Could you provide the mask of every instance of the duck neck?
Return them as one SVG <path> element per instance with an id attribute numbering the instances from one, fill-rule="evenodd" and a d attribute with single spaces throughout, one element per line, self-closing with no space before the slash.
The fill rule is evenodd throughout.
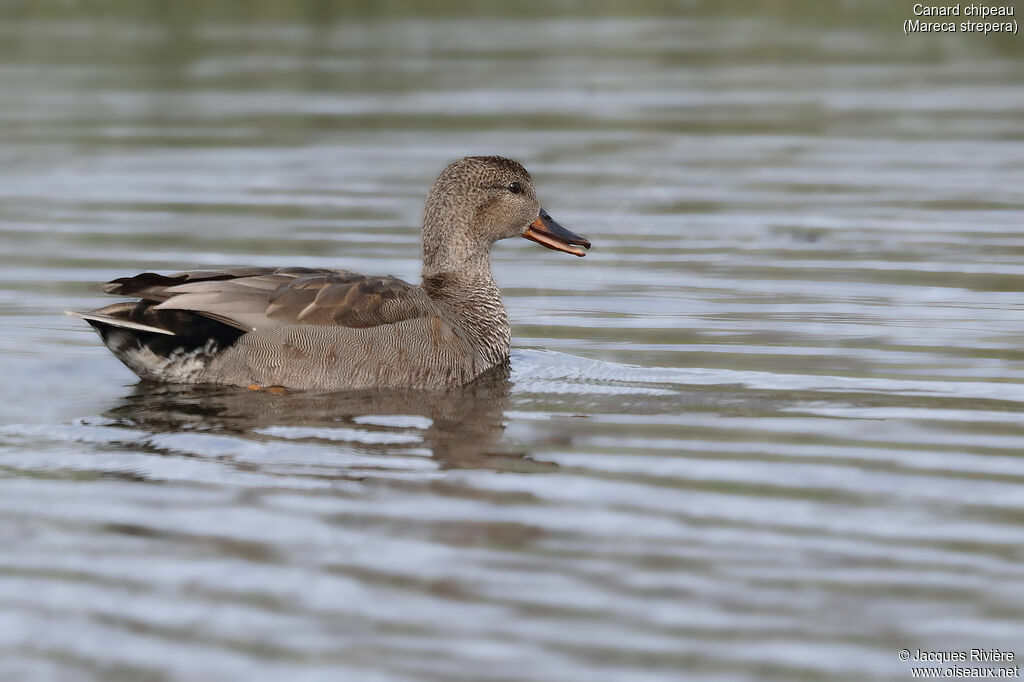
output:
<path id="1" fill-rule="evenodd" d="M 422 274 L 422 287 L 431 298 L 446 309 L 449 313 L 467 332 L 489 366 L 503 362 L 508 358 L 510 346 L 510 330 L 506 312 L 501 299 L 501 295 L 491 273 L 489 249 L 456 267 L 447 267 L 425 263 Z"/>

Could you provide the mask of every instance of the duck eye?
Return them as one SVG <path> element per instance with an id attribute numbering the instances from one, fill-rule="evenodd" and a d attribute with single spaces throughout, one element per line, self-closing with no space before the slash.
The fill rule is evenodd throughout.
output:
<path id="1" fill-rule="evenodd" d="M 514 194 L 519 194 L 521 191 L 521 185 L 517 182 L 513 181 L 506 187 L 510 192 Z"/>

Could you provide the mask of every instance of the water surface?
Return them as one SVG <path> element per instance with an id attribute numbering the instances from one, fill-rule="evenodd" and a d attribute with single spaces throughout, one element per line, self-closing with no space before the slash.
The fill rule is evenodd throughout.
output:
<path id="1" fill-rule="evenodd" d="M 704 680 L 908 680 L 898 649 L 998 647 L 1024 655 L 1024 352 L 1020 291 L 1024 282 L 1024 71 L 1012 40 L 903 38 L 901 10 L 778 15 L 693 8 L 677 16 L 583 17 L 317 16 L 270 5 L 269 16 L 192 17 L 176 11 L 97 14 L 75 8 L 15 15 L 0 25 L 0 538 L 0 676 L 16 679 Z M 137 385 L 85 325 L 60 314 L 105 303 L 95 284 L 125 274 L 242 264 L 345 267 L 417 280 L 421 205 L 432 178 L 453 157 L 501 152 L 526 163 L 552 216 L 595 243 L 584 260 L 522 242 L 497 245 L 493 261 L 513 327 L 512 370 L 442 399 L 407 393 L 320 396 Z"/>

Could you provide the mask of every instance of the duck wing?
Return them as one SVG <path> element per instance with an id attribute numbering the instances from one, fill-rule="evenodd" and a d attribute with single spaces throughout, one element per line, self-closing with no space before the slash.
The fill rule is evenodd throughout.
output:
<path id="1" fill-rule="evenodd" d="M 422 289 L 392 276 L 371 276 L 344 270 L 297 268 L 235 268 L 213 271 L 192 271 L 166 275 L 147 273 L 111 281 L 103 289 L 108 293 L 156 302 L 155 311 L 190 311 L 245 332 L 289 325 L 338 326 L 360 328 L 373 327 L 436 314 L 434 303 Z"/>

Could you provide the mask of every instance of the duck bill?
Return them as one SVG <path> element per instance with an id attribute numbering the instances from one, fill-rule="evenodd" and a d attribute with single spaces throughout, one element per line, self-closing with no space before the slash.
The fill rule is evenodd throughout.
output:
<path id="1" fill-rule="evenodd" d="M 522 237 L 538 243 L 550 249 L 561 251 L 581 257 L 586 255 L 585 249 L 590 249 L 591 243 L 587 239 L 568 230 L 559 224 L 544 210 L 540 209 L 539 216 L 526 230 Z"/>

